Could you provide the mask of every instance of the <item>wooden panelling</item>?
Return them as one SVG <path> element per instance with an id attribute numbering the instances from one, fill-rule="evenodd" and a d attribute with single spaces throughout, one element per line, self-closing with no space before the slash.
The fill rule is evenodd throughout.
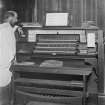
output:
<path id="1" fill-rule="evenodd" d="M 66 4 L 67 2 L 66 7 L 69 12 L 70 10 L 71 12 L 71 10 L 73 7 L 73 0 L 67 0 Z"/>
<path id="2" fill-rule="evenodd" d="M 38 0 L 37 5 L 37 19 L 39 20 L 36 20 L 40 23 L 42 23 L 43 17 L 42 19 L 43 15 L 43 9 L 44 5 L 42 0 Z M 42 6 L 42 4 L 43 4 L 43 5 Z"/>
<path id="3" fill-rule="evenodd" d="M 81 2 L 78 0 L 73 0 L 73 7 L 72 11 L 73 21 L 72 19 L 73 23 L 72 21 L 72 26 L 76 27 L 81 26 Z"/>
<path id="4" fill-rule="evenodd" d="M 81 26 L 81 22 L 86 21 L 95 21 L 98 26 L 102 29 L 104 29 L 105 24 L 104 20 L 105 14 L 104 16 L 105 12 L 104 13 L 105 9 L 105 0 L 8 0 L 13 2 L 11 3 L 14 4 L 10 6 L 6 6 L 11 9 L 11 7 L 19 13 L 19 16 L 23 22 L 33 22 L 37 23 L 35 22 L 43 23 L 43 19 L 46 12 L 69 12 L 72 16 L 73 17 L 72 26 L 77 27 L 77 26 Z"/>
<path id="5" fill-rule="evenodd" d="M 35 0 L 34 3 L 35 6 L 33 8 L 32 21 L 36 23 L 38 20 L 37 15 L 38 11 L 37 13 L 38 9 L 37 7 L 39 6 L 37 6 L 38 2 L 38 0 Z"/>
<path id="6" fill-rule="evenodd" d="M 77 27 L 77 26 L 81 26 L 81 22 L 86 21 L 91 21 L 89 20 L 93 21 L 92 20 L 97 22 L 97 8 L 96 10 L 97 6 L 97 0 L 41 0 L 42 1 L 38 0 L 39 4 L 36 6 L 39 7 L 38 10 L 37 16 L 39 20 L 37 21 L 40 22 L 43 20 L 43 15 L 47 12 L 68 12 L 72 15 L 73 19 L 72 22 L 72 26 Z M 44 7 L 42 11 L 42 9 L 43 5 Z M 41 2 L 43 1 L 43 3 Z M 43 10 L 43 14 L 42 12 Z"/>
<path id="7" fill-rule="evenodd" d="M 99 13 L 98 17 L 99 19 L 99 24 L 105 32 L 105 0 L 100 0 L 99 5 L 100 3 L 99 8 L 99 12 L 97 13 Z"/>
<path id="8" fill-rule="evenodd" d="M 53 11 L 57 11 L 58 10 L 58 0 L 50 0 L 51 1 L 50 3 L 52 3 L 50 4 L 52 8 Z M 49 1 L 49 0 L 48 0 Z M 47 5 L 47 4 L 46 4 Z M 50 7 L 49 7 L 50 8 Z"/>
<path id="9" fill-rule="evenodd" d="M 97 10 L 97 0 L 87 0 L 86 3 L 86 20 L 97 21 L 97 12 L 96 14 Z M 97 23 L 97 22 L 96 21 L 96 23 Z"/>

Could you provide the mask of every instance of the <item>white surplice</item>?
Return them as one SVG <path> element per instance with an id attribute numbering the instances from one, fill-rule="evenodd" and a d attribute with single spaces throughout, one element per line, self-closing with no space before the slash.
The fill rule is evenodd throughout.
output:
<path id="1" fill-rule="evenodd" d="M 8 23 L 2 23 L 4 24 L 0 24 L 0 87 L 2 87 L 6 86 L 11 82 L 11 78 L 12 74 L 9 69 L 10 69 L 11 63 L 11 62 L 14 58 L 16 53 L 16 42 L 14 32 L 13 26 L 12 28 L 11 25 Z"/>

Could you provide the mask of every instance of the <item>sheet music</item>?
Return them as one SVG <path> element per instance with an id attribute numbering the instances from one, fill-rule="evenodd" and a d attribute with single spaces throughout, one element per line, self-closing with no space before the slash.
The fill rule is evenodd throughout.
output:
<path id="1" fill-rule="evenodd" d="M 46 16 L 46 26 L 67 26 L 68 22 L 68 13 L 47 13 Z"/>
<path id="2" fill-rule="evenodd" d="M 87 47 L 95 47 L 95 33 L 88 33 L 87 36 Z"/>

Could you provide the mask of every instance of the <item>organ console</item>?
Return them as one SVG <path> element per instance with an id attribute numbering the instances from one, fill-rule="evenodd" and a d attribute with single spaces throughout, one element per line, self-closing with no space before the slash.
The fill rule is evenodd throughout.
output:
<path id="1" fill-rule="evenodd" d="M 74 105 L 85 105 L 89 96 L 89 94 L 97 94 L 99 90 L 101 92 L 103 89 L 102 81 L 103 76 L 99 77 L 103 73 L 104 65 L 103 36 L 103 32 L 100 30 L 96 28 L 97 29 L 90 29 L 66 27 L 60 26 L 61 27 L 56 26 L 50 27 L 33 26 L 27 25 L 28 26 L 23 26 L 24 31 L 24 35 L 18 38 L 17 43 L 17 52 L 16 56 L 17 62 L 13 64 L 14 74 L 14 100 L 15 104 L 33 104 L 41 102 L 46 103 L 50 103 L 58 105 L 67 105 L 65 104 Z M 97 78 L 99 83 L 95 83 Z M 98 86 L 98 90 L 97 92 L 97 88 Z"/>

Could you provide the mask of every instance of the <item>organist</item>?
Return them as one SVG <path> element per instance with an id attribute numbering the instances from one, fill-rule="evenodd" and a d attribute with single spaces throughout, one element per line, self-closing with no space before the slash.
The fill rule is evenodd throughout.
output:
<path id="1" fill-rule="evenodd" d="M 7 105 L 11 104 L 9 103 L 10 101 L 9 86 L 11 82 L 12 72 L 11 73 L 10 68 L 13 62 L 14 62 L 16 51 L 16 45 L 15 32 L 19 27 L 14 24 L 16 24 L 18 20 L 17 17 L 18 19 L 18 14 L 14 11 L 7 11 L 6 13 L 5 11 L 3 22 L 4 23 L 0 24 L 0 105 Z"/>

